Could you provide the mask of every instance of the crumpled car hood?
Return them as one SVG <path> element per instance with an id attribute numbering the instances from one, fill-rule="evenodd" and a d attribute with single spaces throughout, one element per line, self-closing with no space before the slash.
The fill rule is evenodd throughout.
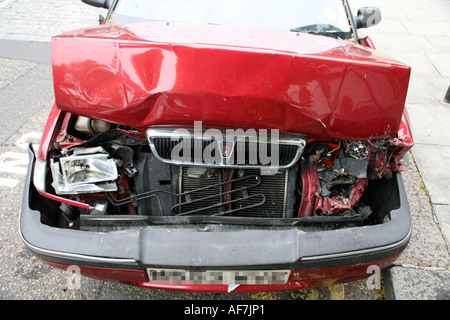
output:
<path id="1" fill-rule="evenodd" d="M 409 67 L 375 51 L 350 42 L 321 36 L 290 32 L 246 29 L 212 25 L 167 24 L 160 22 L 140 22 L 140 23 L 109 25 L 79 30 L 52 38 L 52 57 L 56 105 L 62 110 L 89 117 L 126 125 L 142 130 L 154 125 L 193 126 L 194 121 L 202 121 L 203 127 L 226 128 L 264 128 L 302 134 L 310 139 L 341 140 L 394 137 L 399 127 L 404 108 L 410 74 Z"/>

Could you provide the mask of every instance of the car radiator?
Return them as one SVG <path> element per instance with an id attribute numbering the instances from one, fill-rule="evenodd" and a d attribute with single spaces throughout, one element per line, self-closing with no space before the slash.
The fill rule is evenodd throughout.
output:
<path id="1" fill-rule="evenodd" d="M 189 216 L 196 215 L 275 218 L 292 217 L 294 208 L 295 194 L 297 187 L 297 166 L 284 170 L 279 170 L 274 174 L 266 174 L 259 169 L 225 168 L 211 168 L 195 166 L 180 166 L 163 163 L 151 153 L 137 153 L 136 158 L 136 166 L 140 174 L 135 176 L 136 197 L 138 209 L 138 214 L 158 216 Z"/>
<path id="2" fill-rule="evenodd" d="M 288 171 L 286 170 L 270 175 L 261 175 L 260 170 L 254 169 L 217 169 L 193 167 L 183 167 L 180 179 L 182 195 L 177 206 L 180 210 L 179 214 L 183 215 L 190 214 L 224 215 L 239 216 L 280 218 L 285 216 L 287 203 L 286 199 L 288 178 Z"/>

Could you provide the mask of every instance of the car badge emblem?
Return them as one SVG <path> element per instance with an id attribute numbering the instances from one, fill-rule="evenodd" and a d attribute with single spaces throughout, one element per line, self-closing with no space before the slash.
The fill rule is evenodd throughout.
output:
<path id="1" fill-rule="evenodd" d="M 235 146 L 236 142 L 234 141 L 223 141 L 221 147 L 220 145 L 220 150 L 222 154 L 222 160 L 224 164 L 229 164 L 230 162 L 231 157 L 234 151 Z"/>
<path id="2" fill-rule="evenodd" d="M 223 145 L 222 147 L 222 151 L 223 157 L 228 157 L 230 154 L 232 150 L 232 145 Z"/>

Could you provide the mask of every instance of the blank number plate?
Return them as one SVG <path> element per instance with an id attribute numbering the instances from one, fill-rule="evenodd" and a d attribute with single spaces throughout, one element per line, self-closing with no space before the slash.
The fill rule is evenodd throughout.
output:
<path id="1" fill-rule="evenodd" d="M 147 271 L 150 281 L 158 281 L 168 282 L 174 284 L 224 284 L 228 285 L 239 284 L 285 284 L 289 278 L 290 270 L 263 270 L 259 271 L 251 270 L 238 271 L 232 270 L 225 270 L 190 271 L 179 269 L 165 269 L 147 268 Z"/>

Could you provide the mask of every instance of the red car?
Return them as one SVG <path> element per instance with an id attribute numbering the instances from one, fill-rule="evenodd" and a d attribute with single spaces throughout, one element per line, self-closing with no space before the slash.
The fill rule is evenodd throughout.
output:
<path id="1" fill-rule="evenodd" d="M 358 38 L 357 29 L 377 24 L 382 16 L 377 8 L 365 7 L 354 18 L 346 0 L 285 1 L 257 0 L 224 1 L 220 0 L 130 0 L 126 1 L 82 0 L 89 4 L 110 9 L 99 25 L 55 36 L 51 41 L 55 99 L 38 151 L 29 150 L 30 162 L 20 217 L 20 232 L 26 246 L 42 260 L 58 268 L 77 266 L 83 275 L 151 288 L 213 292 L 248 292 L 298 289 L 346 282 L 370 276 L 373 268 L 387 268 L 406 247 L 411 235 L 411 217 L 401 173 L 401 158 L 414 146 L 405 109 L 410 72 L 409 67 L 375 50 L 370 38 Z"/>

